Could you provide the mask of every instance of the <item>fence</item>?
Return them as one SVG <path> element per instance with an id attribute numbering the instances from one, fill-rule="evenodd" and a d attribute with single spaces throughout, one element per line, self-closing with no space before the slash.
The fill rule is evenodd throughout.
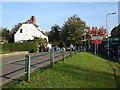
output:
<path id="1" fill-rule="evenodd" d="M 54 60 L 55 56 L 54 58 L 54 52 L 60 52 L 62 57 L 63 62 L 65 57 L 66 58 L 68 56 L 65 56 L 65 50 L 63 49 L 59 51 L 54 51 L 54 49 L 52 49 L 48 52 L 44 53 L 32 56 L 26 55 L 25 58 L 20 59 L 15 61 L 8 62 L 6 63 L 0 64 L 0 66 L 3 66 L 17 62 L 22 61 L 24 60 L 25 62 L 25 72 L 22 73 L 11 78 L 0 83 L 0 84 L 5 83 L 11 80 L 20 76 L 25 75 L 25 81 L 30 82 L 30 72 L 34 70 L 43 66 L 44 65 L 40 65 L 32 69 L 30 69 L 31 64 L 29 63 L 31 63 L 31 59 L 33 59 L 37 57 L 45 55 L 50 54 L 50 66 L 53 67 L 54 67 Z M 70 48 L 69 52 L 69 56 L 73 56 L 72 55 L 77 53 L 78 52 L 82 52 L 87 50 L 83 47 L 81 46 L 76 49 L 76 46 L 73 50 L 73 48 Z"/>

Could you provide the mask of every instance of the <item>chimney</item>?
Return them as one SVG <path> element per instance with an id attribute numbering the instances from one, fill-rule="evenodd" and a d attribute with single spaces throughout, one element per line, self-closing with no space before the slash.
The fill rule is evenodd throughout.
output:
<path id="1" fill-rule="evenodd" d="M 35 16 L 31 16 L 31 21 L 35 24 L 36 24 L 36 20 Z"/>

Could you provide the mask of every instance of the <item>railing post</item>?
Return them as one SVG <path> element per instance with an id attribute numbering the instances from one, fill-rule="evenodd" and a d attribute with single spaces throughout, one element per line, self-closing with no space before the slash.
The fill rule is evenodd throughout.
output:
<path id="1" fill-rule="evenodd" d="M 86 46 L 84 46 L 84 52 L 86 52 Z"/>
<path id="2" fill-rule="evenodd" d="M 72 48 L 70 48 L 70 58 L 72 55 Z"/>
<path id="3" fill-rule="evenodd" d="M 82 45 L 82 52 L 84 52 L 84 47 Z"/>
<path id="4" fill-rule="evenodd" d="M 80 46 L 80 52 L 82 52 L 82 46 Z"/>
<path id="5" fill-rule="evenodd" d="M 50 48 L 48 48 L 48 52 L 50 52 Z"/>
<path id="6" fill-rule="evenodd" d="M 78 46 L 78 52 L 80 52 L 80 46 Z"/>
<path id="7" fill-rule="evenodd" d="M 30 82 L 30 63 L 31 57 L 28 55 L 26 55 L 27 60 L 26 58 L 25 63 L 25 72 L 28 72 L 25 74 L 25 78 L 27 82 Z"/>
<path id="8" fill-rule="evenodd" d="M 54 54 L 53 49 L 50 49 L 50 61 L 51 67 L 54 67 Z"/>
<path id="9" fill-rule="evenodd" d="M 81 51 L 84 52 L 83 46 L 81 46 Z"/>
<path id="10" fill-rule="evenodd" d="M 75 48 L 75 55 L 77 53 L 76 49 L 76 45 Z"/>
<path id="11" fill-rule="evenodd" d="M 85 52 L 85 47 L 83 45 L 83 52 Z"/>
<path id="12" fill-rule="evenodd" d="M 64 56 L 64 49 L 62 49 L 62 58 L 63 62 L 65 57 Z"/>

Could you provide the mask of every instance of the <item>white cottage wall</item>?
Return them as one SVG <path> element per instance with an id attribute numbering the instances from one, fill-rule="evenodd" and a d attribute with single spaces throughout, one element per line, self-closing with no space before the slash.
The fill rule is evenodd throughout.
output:
<path id="1" fill-rule="evenodd" d="M 48 42 L 48 37 L 44 35 L 32 24 L 22 24 L 22 25 L 15 34 L 14 37 L 14 41 L 16 42 L 20 42 L 24 40 L 33 40 L 35 36 L 36 37 L 46 38 Z M 22 29 L 22 32 L 19 31 Z"/>

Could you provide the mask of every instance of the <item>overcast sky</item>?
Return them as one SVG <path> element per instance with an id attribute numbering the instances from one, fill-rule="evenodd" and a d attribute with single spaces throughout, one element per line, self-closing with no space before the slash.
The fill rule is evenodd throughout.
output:
<path id="1" fill-rule="evenodd" d="M 68 18 L 73 15 L 76 14 L 83 20 L 86 22 L 87 26 L 93 27 L 92 26 L 100 27 L 104 26 L 106 29 L 106 15 L 110 12 L 116 12 L 118 13 L 118 2 L 2 2 L 2 26 L 7 28 L 10 29 L 15 25 L 19 23 L 23 22 L 27 20 L 32 16 L 35 16 L 37 21 L 37 24 L 43 28 L 47 31 L 50 31 L 51 26 L 52 26 L 55 24 L 62 26 L 67 19 Z M 118 24 L 118 14 L 115 15 L 109 15 L 108 19 L 108 23 L 109 31 Z"/>

